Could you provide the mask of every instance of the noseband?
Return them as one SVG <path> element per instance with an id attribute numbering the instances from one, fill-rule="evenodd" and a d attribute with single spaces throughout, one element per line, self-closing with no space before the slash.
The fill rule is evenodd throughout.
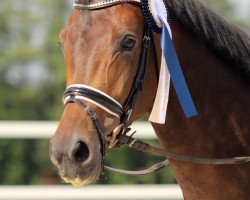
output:
<path id="1" fill-rule="evenodd" d="M 63 100 L 65 106 L 69 103 L 75 103 L 85 110 L 87 114 L 92 121 L 98 133 L 101 146 L 102 157 L 104 158 L 108 147 L 107 142 L 109 135 L 107 135 L 94 110 L 92 109 L 83 102 L 87 101 L 95 105 L 110 114 L 119 119 L 121 124 L 118 128 L 116 147 L 119 147 L 123 145 L 127 145 L 130 147 L 141 151 L 148 152 L 163 156 L 170 157 L 175 159 L 193 163 L 204 164 L 222 165 L 235 164 L 250 162 L 250 157 L 238 157 L 221 159 L 217 158 L 200 158 L 188 156 L 163 150 L 134 139 L 132 136 L 127 136 L 127 134 L 130 130 L 129 126 L 131 114 L 132 114 L 137 97 L 142 88 L 146 70 L 149 51 L 152 44 L 154 60 L 157 73 L 158 73 L 158 64 L 154 41 L 150 28 L 146 24 L 142 41 L 140 57 L 139 63 L 132 87 L 125 103 L 122 105 L 110 96 L 101 91 L 86 85 L 78 84 L 69 86 L 64 93 Z M 108 1 L 90 4 L 84 4 L 76 2 L 74 5 L 75 9 L 82 10 L 94 10 L 101 9 L 115 5 L 125 3 L 131 3 L 141 5 L 141 0 L 106 0 Z M 112 167 L 103 166 L 106 170 L 131 175 L 141 175 L 151 173 L 169 165 L 168 159 L 153 166 L 148 169 L 140 171 L 130 171 L 111 168 Z"/>

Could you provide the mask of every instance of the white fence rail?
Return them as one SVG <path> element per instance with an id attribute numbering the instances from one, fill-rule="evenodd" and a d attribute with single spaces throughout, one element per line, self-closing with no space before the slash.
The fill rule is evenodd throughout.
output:
<path id="1" fill-rule="evenodd" d="M 109 186 L 111 185 L 104 186 L 99 185 L 95 186 L 90 186 L 79 189 L 74 188 L 70 186 L 0 186 L 0 200 L 81 200 L 151 200 L 179 200 L 183 199 L 181 191 L 177 185 L 125 185 L 119 186 L 115 185 Z M 50 138 L 55 132 L 58 122 L 30 121 L 0 121 L 0 138 L 4 139 L 33 139 Z M 142 122 L 138 122 L 133 125 L 133 129 L 138 131 L 137 138 L 150 139 L 156 138 L 153 129 L 149 123 Z"/>
<path id="2" fill-rule="evenodd" d="M 22 138 L 31 139 L 50 138 L 54 133 L 58 124 L 58 122 L 54 121 L 0 121 L 0 138 L 8 138 L 17 139 Z M 148 139 L 156 138 L 154 131 L 150 123 L 146 122 L 137 122 L 132 125 L 133 129 L 138 131 L 137 137 L 141 138 Z"/>
<path id="3" fill-rule="evenodd" d="M 74 188 L 70 186 L 24 186 L 0 187 L 0 200 L 182 200 L 183 198 L 180 190 L 177 185 L 131 185 L 121 186 L 113 185 L 111 186 L 89 186 L 81 188 Z"/>

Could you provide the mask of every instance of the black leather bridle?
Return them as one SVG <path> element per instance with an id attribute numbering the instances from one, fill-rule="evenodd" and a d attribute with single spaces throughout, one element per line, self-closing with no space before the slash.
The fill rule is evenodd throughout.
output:
<path id="1" fill-rule="evenodd" d="M 101 105 L 120 119 L 120 123 L 123 124 L 122 132 L 124 133 L 128 130 L 130 117 L 132 113 L 136 99 L 142 87 L 145 76 L 146 69 L 150 45 L 150 41 L 152 37 L 151 34 L 152 34 L 148 26 L 145 26 L 144 34 L 142 42 L 140 57 L 139 64 L 137 70 L 131 90 L 125 102 L 122 106 L 112 98 L 102 92 L 88 86 L 80 85 L 73 85 L 67 88 L 64 93 L 63 100 L 65 105 L 69 103 L 76 103 L 84 109 L 93 122 L 96 129 L 99 135 L 101 146 L 102 155 L 105 156 L 106 148 L 106 139 L 107 135 L 105 135 L 105 131 L 103 129 L 95 112 L 82 101 L 83 98 L 89 99 L 93 101 L 99 105 Z"/>
<path id="2" fill-rule="evenodd" d="M 152 46 L 156 71 L 158 74 L 158 61 L 152 32 L 146 24 L 143 37 L 140 56 L 139 63 L 132 87 L 125 103 L 122 105 L 103 92 L 85 85 L 73 85 L 68 87 L 64 93 L 63 99 L 65 106 L 69 103 L 75 103 L 85 110 L 87 114 L 93 122 L 94 125 L 98 133 L 101 146 L 102 157 L 104 158 L 107 150 L 107 140 L 109 136 L 105 133 L 104 128 L 100 122 L 94 110 L 85 104 L 84 100 L 88 101 L 95 104 L 109 113 L 119 118 L 121 126 L 119 128 L 117 136 L 116 147 L 119 147 L 123 145 L 127 145 L 130 147 L 141 151 L 148 152 L 188 162 L 203 164 L 224 165 L 250 162 L 250 157 L 238 157 L 221 159 L 217 158 L 200 158 L 184 155 L 163 150 L 134 139 L 132 136 L 127 136 L 127 134 L 130 130 L 130 119 L 138 95 L 142 88 L 145 76 L 145 75 L 150 47 Z M 132 3 L 140 5 L 140 0 L 109 0 L 101 2 L 89 4 L 75 3 L 74 7 L 79 10 L 93 10 L 100 9 L 119 4 L 126 3 Z M 103 166 L 106 170 L 131 175 L 139 175 L 151 173 L 169 165 L 168 159 L 145 170 L 137 171 L 130 171 L 111 168 L 112 167 Z"/>
<path id="3" fill-rule="evenodd" d="M 64 105 L 67 105 L 69 103 L 75 103 L 85 110 L 87 114 L 93 122 L 94 125 L 98 133 L 99 139 L 101 146 L 101 152 L 104 159 L 107 149 L 107 142 L 109 135 L 106 134 L 104 128 L 101 124 L 94 110 L 92 109 L 83 102 L 83 99 L 94 103 L 116 117 L 120 118 L 120 124 L 121 124 L 118 135 L 117 140 L 116 146 L 121 146 L 134 139 L 126 135 L 130 130 L 130 118 L 133 111 L 136 100 L 138 95 L 142 88 L 145 77 L 148 58 L 150 48 L 152 45 L 154 61 L 157 74 L 158 72 L 158 63 L 156 51 L 153 37 L 152 32 L 146 23 L 144 30 L 144 33 L 141 46 L 140 58 L 136 74 L 133 83 L 132 87 L 128 96 L 125 102 L 122 107 L 119 103 L 103 92 L 89 86 L 83 85 L 72 85 L 68 87 L 64 93 L 63 98 Z M 116 169 L 105 166 L 105 169 L 110 170 L 116 170 Z M 132 147 L 134 142 L 131 142 L 130 147 Z"/>

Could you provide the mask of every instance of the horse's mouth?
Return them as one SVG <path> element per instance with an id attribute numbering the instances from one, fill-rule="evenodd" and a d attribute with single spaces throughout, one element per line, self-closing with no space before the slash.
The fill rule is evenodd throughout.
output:
<path id="1" fill-rule="evenodd" d="M 96 182 L 99 178 L 101 173 L 101 170 L 99 169 L 94 169 L 90 171 L 85 171 L 84 173 L 80 173 L 75 176 L 76 177 L 72 177 L 64 176 L 64 175 L 60 173 L 60 175 L 63 181 L 65 181 L 67 183 L 71 184 L 75 187 L 80 187 L 86 185 L 92 184 Z"/>
<path id="2" fill-rule="evenodd" d="M 101 174 L 102 170 L 102 161 L 101 156 L 98 156 L 98 159 L 94 159 L 89 162 L 84 164 L 85 163 L 80 164 L 70 163 L 66 161 L 65 162 L 60 168 L 59 166 L 59 173 L 63 181 L 67 183 L 71 184 L 75 187 L 79 187 L 90 184 L 95 183 L 99 178 Z"/>
<path id="3" fill-rule="evenodd" d="M 79 177 L 78 177 L 74 179 L 70 179 L 68 178 L 62 177 L 63 181 L 65 181 L 67 183 L 71 184 L 75 187 L 80 187 L 94 183 L 99 179 L 99 174 L 98 176 L 94 177 L 96 176 L 92 176 L 87 178 L 83 178 L 83 179 Z"/>

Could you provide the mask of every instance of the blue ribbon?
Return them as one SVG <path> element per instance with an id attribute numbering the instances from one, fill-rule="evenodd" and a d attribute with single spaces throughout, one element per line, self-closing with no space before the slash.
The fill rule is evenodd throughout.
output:
<path id="1" fill-rule="evenodd" d="M 163 28 L 161 40 L 161 47 L 166 61 L 171 78 L 174 87 L 178 97 L 179 101 L 184 112 L 186 117 L 189 118 L 197 115 L 197 112 L 193 101 L 188 88 L 184 77 L 181 68 L 180 64 L 177 57 L 173 43 L 168 30 L 165 24 L 163 22 Z"/>

